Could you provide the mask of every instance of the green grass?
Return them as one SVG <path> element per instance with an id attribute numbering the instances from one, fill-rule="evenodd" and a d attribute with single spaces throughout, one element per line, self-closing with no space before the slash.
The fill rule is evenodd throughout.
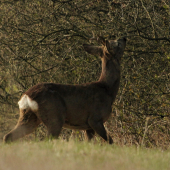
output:
<path id="1" fill-rule="evenodd" d="M 149 170 L 170 170 L 170 150 L 163 151 L 158 149 L 150 149 L 131 147 L 123 146 L 123 147 L 112 145 L 105 144 L 101 145 L 92 143 L 80 142 L 73 142 L 75 141 L 66 142 L 59 140 L 52 140 L 54 141 L 34 142 L 21 142 L 10 144 L 0 144 L 0 170 L 56 170 L 54 169 L 63 170 L 104 170 Z"/>

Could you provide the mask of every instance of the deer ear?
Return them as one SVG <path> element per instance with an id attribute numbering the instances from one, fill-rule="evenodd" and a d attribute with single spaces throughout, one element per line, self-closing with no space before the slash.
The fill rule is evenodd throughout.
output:
<path id="1" fill-rule="evenodd" d="M 105 45 L 107 49 L 108 53 L 110 50 L 110 44 L 108 40 L 106 40 L 106 44 Z"/>
<path id="2" fill-rule="evenodd" d="M 106 41 L 102 36 L 98 36 L 98 42 L 105 46 L 106 45 Z"/>
<path id="3" fill-rule="evenodd" d="M 103 56 L 103 52 L 102 47 L 95 46 L 86 44 L 83 44 L 83 46 L 86 52 L 88 52 L 90 54 L 95 55 L 99 55 L 101 58 Z"/>

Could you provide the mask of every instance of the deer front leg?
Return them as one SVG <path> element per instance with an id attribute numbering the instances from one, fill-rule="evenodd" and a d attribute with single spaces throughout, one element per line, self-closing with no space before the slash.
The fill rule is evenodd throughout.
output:
<path id="1" fill-rule="evenodd" d="M 89 122 L 89 124 L 94 131 L 99 135 L 106 141 L 109 141 L 109 144 L 112 144 L 113 142 L 112 138 L 111 138 L 109 134 L 107 137 L 107 133 L 104 127 L 103 122 L 99 121 L 97 122 L 92 119 L 90 119 Z"/>
<path id="2" fill-rule="evenodd" d="M 90 140 L 94 137 L 95 131 L 92 129 L 88 129 L 90 130 L 86 130 L 86 134 L 88 141 L 92 141 Z"/>

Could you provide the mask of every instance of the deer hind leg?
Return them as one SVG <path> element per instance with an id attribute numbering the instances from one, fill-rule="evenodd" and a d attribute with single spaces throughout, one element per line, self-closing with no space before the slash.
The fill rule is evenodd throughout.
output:
<path id="1" fill-rule="evenodd" d="M 41 118 L 42 121 L 47 128 L 48 134 L 48 138 L 53 138 L 57 139 L 59 136 L 62 129 L 64 123 L 64 119 L 60 119 L 56 117 L 57 118 L 50 118 L 45 120 L 44 118 Z"/>
<path id="2" fill-rule="evenodd" d="M 41 122 L 34 113 L 31 110 L 27 110 L 25 113 L 25 110 L 20 110 L 20 116 L 17 124 L 14 129 L 4 136 L 3 141 L 6 143 L 8 143 L 16 140 L 20 138 L 25 136 L 25 135 L 29 134 L 34 131 L 34 130 L 40 123 Z"/>
<path id="3" fill-rule="evenodd" d="M 41 113 L 40 118 L 41 120 L 47 128 L 48 134 L 48 138 L 53 138 L 57 139 L 59 136 L 65 121 L 66 109 L 60 100 L 57 100 L 57 103 L 52 103 L 52 109 L 48 109 L 49 107 L 48 108 L 48 103 L 46 104 L 47 108 L 43 108 L 40 112 Z M 53 101 L 55 101 L 54 99 Z"/>
<path id="4" fill-rule="evenodd" d="M 64 120 L 63 120 L 59 118 L 53 118 L 55 119 L 51 119 L 49 123 L 48 121 L 48 124 L 46 124 L 48 132 L 48 138 L 53 138 L 57 139 L 59 136 L 61 132 L 63 124 L 64 124 Z"/>
<path id="5" fill-rule="evenodd" d="M 92 129 L 88 129 L 90 130 L 86 130 L 86 136 L 88 140 L 88 141 L 92 141 L 90 140 L 94 137 L 95 131 Z"/>
<path id="6" fill-rule="evenodd" d="M 107 134 L 107 133 L 104 127 L 103 122 L 100 121 L 96 122 L 92 120 L 89 120 L 89 124 L 94 131 L 104 139 L 104 140 L 109 142 L 109 144 L 112 144 L 113 142 L 112 138 L 108 135 Z"/>

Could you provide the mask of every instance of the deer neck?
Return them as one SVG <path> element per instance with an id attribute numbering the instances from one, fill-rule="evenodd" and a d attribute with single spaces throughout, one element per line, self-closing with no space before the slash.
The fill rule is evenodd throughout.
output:
<path id="1" fill-rule="evenodd" d="M 115 88 L 115 86 L 117 83 L 119 87 L 120 77 L 120 65 L 118 61 L 114 60 L 109 60 L 105 58 L 102 58 L 102 71 L 100 76 L 99 81 L 100 82 L 105 84 L 110 88 Z M 116 89 L 112 89 L 114 90 Z"/>

